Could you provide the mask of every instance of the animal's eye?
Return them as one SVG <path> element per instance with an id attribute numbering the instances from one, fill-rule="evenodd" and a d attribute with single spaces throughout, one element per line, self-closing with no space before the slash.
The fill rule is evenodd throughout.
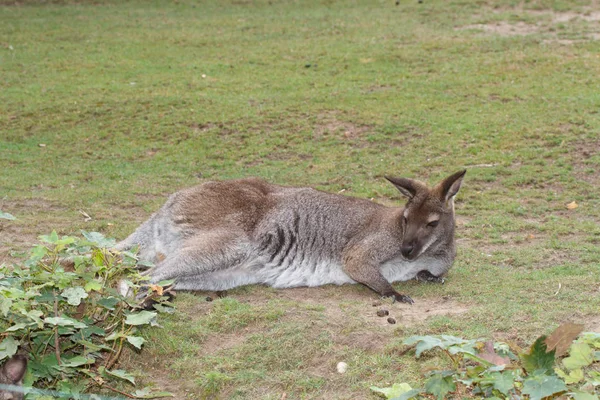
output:
<path id="1" fill-rule="evenodd" d="M 429 227 L 434 227 L 438 226 L 439 222 L 439 220 L 435 220 L 430 222 L 426 225 Z"/>

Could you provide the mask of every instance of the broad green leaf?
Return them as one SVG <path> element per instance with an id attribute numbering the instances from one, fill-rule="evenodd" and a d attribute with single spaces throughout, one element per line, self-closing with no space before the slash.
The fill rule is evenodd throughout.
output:
<path id="1" fill-rule="evenodd" d="M 142 311 L 140 312 L 127 315 L 125 323 L 129 325 L 143 325 L 148 324 L 156 317 L 157 313 L 148 311 Z"/>
<path id="2" fill-rule="evenodd" d="M 116 369 L 118 370 L 110 370 L 104 369 L 104 372 L 114 377 L 125 380 L 129 381 L 131 384 L 135 385 L 135 380 L 134 376 L 126 372 L 127 371 Z"/>
<path id="3" fill-rule="evenodd" d="M 35 265 L 48 253 L 48 249 L 46 247 L 41 245 L 36 245 L 30 252 L 30 256 L 28 260 L 25 264 L 29 267 L 31 267 Z"/>
<path id="4" fill-rule="evenodd" d="M 554 350 L 547 352 L 547 347 L 545 342 L 546 336 L 540 336 L 531 347 L 529 354 L 522 354 L 521 359 L 525 370 L 530 374 L 536 371 L 543 371 L 544 373 L 551 374 L 553 373 L 555 359 Z"/>
<path id="5" fill-rule="evenodd" d="M 131 344 L 137 348 L 140 349 L 144 342 L 145 344 L 145 339 L 141 337 L 137 336 L 126 336 L 126 340 Z"/>
<path id="6" fill-rule="evenodd" d="M 20 343 L 11 336 L 7 336 L 0 344 L 0 360 L 11 357 L 17 352 L 19 344 Z"/>
<path id="7" fill-rule="evenodd" d="M 454 381 L 452 376 L 445 376 L 445 377 L 440 374 L 434 374 L 425 384 L 425 391 L 435 396 L 439 400 L 444 399 L 447 394 L 456 390 L 456 385 Z"/>
<path id="8" fill-rule="evenodd" d="M 32 324 L 18 323 L 6 329 L 6 332 L 12 332 L 28 328 Z"/>
<path id="9" fill-rule="evenodd" d="M 114 310 L 115 306 L 119 303 L 120 300 L 114 297 L 110 297 L 106 298 L 103 298 L 99 300 L 98 300 L 97 304 L 101 306 L 110 310 Z"/>
<path id="10" fill-rule="evenodd" d="M 96 361 L 92 358 L 88 358 L 81 356 L 74 356 L 76 357 L 68 358 L 62 358 L 61 362 L 61 366 L 66 367 L 76 367 L 89 364 L 92 364 Z"/>
<path id="11" fill-rule="evenodd" d="M 83 287 L 73 287 L 72 288 L 68 288 L 63 291 L 61 295 L 66 298 L 68 303 L 74 306 L 78 306 L 81 302 L 81 300 L 88 297 L 88 295 Z"/>
<path id="12" fill-rule="evenodd" d="M 508 396 L 510 390 L 514 389 L 514 377 L 512 373 L 508 371 L 502 373 L 496 372 L 491 374 L 490 376 L 493 380 L 493 388 L 499 391 L 503 394 Z"/>
<path id="13" fill-rule="evenodd" d="M 174 397 L 172 393 L 161 391 L 163 392 L 152 392 L 152 389 L 148 387 L 144 387 L 146 388 L 140 390 L 136 390 L 133 394 L 134 397 L 142 399 L 151 399 L 165 397 Z"/>
<path id="14" fill-rule="evenodd" d="M 422 390 L 418 389 L 413 389 L 411 390 L 406 392 L 397 397 L 392 398 L 391 400 L 409 400 L 414 398 L 420 394 L 421 392 L 422 394 Z"/>
<path id="15" fill-rule="evenodd" d="M 570 349 L 569 356 L 563 359 L 563 364 L 568 370 L 572 370 L 588 366 L 594 361 L 593 350 L 589 345 L 585 343 L 577 342 L 572 345 Z"/>
<path id="16" fill-rule="evenodd" d="M 45 323 L 56 326 L 71 326 L 78 329 L 87 327 L 87 325 L 86 324 L 70 318 L 64 317 L 48 317 L 44 319 L 44 323 Z"/>
<path id="17" fill-rule="evenodd" d="M 120 338 L 124 338 L 128 336 L 127 335 L 121 332 L 114 332 L 107 336 L 105 340 L 108 341 L 112 341 Z"/>
<path id="18" fill-rule="evenodd" d="M 85 285 L 84 288 L 86 292 L 95 291 L 99 291 L 101 290 L 103 286 L 102 283 L 95 280 L 90 280 L 92 281 L 88 281 Z"/>
<path id="19" fill-rule="evenodd" d="M 1 297 L 0 295 L 0 314 L 5 318 L 6 318 L 8 314 L 13 303 L 12 299 L 10 299 L 2 295 Z"/>
<path id="20" fill-rule="evenodd" d="M 113 248 L 116 243 L 115 239 L 110 239 L 103 237 L 105 236 L 98 232 L 89 232 L 82 230 L 81 232 L 84 237 L 90 242 L 94 244 L 100 248 Z"/>
<path id="21" fill-rule="evenodd" d="M 150 268 L 154 267 L 156 265 L 152 262 L 147 260 L 138 260 L 137 263 L 138 266 Z"/>
<path id="22" fill-rule="evenodd" d="M 103 337 L 106 333 L 105 330 L 100 327 L 92 325 L 88 325 L 87 327 L 81 329 L 78 333 L 78 335 L 80 334 L 84 336 L 82 337 L 88 338 L 94 335 Z"/>
<path id="23" fill-rule="evenodd" d="M 0 219 L 15 220 L 17 219 L 12 215 L 9 213 L 4 212 L 0 210 Z"/>
<path id="24" fill-rule="evenodd" d="M 597 395 L 586 392 L 580 391 L 576 391 L 569 393 L 575 400 L 599 400 L 599 398 Z"/>
<path id="25" fill-rule="evenodd" d="M 57 235 L 56 231 L 51 231 L 53 232 L 49 235 L 40 235 L 39 238 L 41 241 L 52 244 L 56 243 L 59 239 L 58 235 Z"/>
<path id="26" fill-rule="evenodd" d="M 600 386 L 600 372 L 590 370 L 588 371 L 587 371 L 589 378 L 588 382 L 594 386 Z"/>
<path id="27" fill-rule="evenodd" d="M 381 394 L 387 398 L 387 399 L 391 399 L 399 396 L 407 392 L 412 390 L 412 388 L 409 384 L 405 383 L 395 383 L 390 387 L 384 388 L 380 388 L 375 386 L 371 386 L 370 389 L 375 392 Z"/>
<path id="28" fill-rule="evenodd" d="M 525 379 L 523 386 L 522 393 L 530 396 L 530 400 L 539 400 L 568 390 L 564 382 L 554 375 L 537 374 Z"/>
<path id="29" fill-rule="evenodd" d="M 446 348 L 443 343 L 439 338 L 431 336 L 412 336 L 404 341 L 404 345 L 411 345 L 417 342 L 416 349 L 416 357 L 419 358 L 422 352 L 430 350 L 436 347 L 441 347 L 439 348 L 445 349 Z"/>
<path id="30" fill-rule="evenodd" d="M 583 380 L 584 378 L 584 374 L 582 369 L 581 368 L 570 371 L 569 374 L 566 373 L 559 368 L 555 368 L 555 373 L 564 380 L 566 384 L 570 384 L 577 383 Z"/>
<path id="31" fill-rule="evenodd" d="M 92 342 L 85 340 L 83 340 L 79 339 L 81 340 L 76 340 L 75 342 L 86 348 L 87 353 L 88 352 L 92 352 L 102 350 L 111 350 L 111 348 L 107 346 L 99 344 L 96 344 Z"/>

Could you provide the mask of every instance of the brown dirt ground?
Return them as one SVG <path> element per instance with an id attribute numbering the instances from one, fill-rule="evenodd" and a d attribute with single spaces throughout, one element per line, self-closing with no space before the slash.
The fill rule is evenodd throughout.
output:
<path id="1" fill-rule="evenodd" d="M 600 40 L 600 12 L 591 10 L 583 12 L 558 12 L 515 9 L 513 11 L 518 14 L 526 15 L 544 18 L 545 22 L 528 23 L 520 21 L 513 23 L 502 21 L 479 24 L 474 24 L 458 27 L 455 30 L 480 30 L 492 34 L 502 36 L 524 36 L 539 33 L 544 33 L 550 37 L 546 42 L 557 42 L 563 44 L 573 44 L 582 40 L 559 39 L 554 28 L 558 25 L 562 24 L 577 23 L 577 21 L 585 21 L 591 24 L 592 30 L 585 34 L 586 40 Z M 497 10 L 497 12 L 506 10 Z"/>
<path id="2" fill-rule="evenodd" d="M 246 292 L 231 291 L 228 295 L 243 303 L 261 304 L 275 298 L 290 304 L 280 321 L 305 320 L 312 317 L 315 336 L 325 331 L 332 337 L 334 348 L 358 349 L 371 353 L 382 353 L 388 344 L 397 337 L 398 330 L 425 322 L 429 317 L 447 315 L 458 315 L 469 311 L 468 306 L 445 297 L 427 298 L 416 298 L 413 306 L 380 299 L 377 295 L 356 285 L 313 287 L 276 290 L 250 290 Z M 181 382 L 171 375 L 168 369 L 161 367 L 161 361 L 145 359 L 141 362 L 134 353 L 127 356 L 126 363 L 135 365 L 148 371 L 148 380 L 153 382 L 158 388 L 172 392 L 177 399 L 190 398 L 198 389 L 194 382 Z M 253 335 L 261 332 L 261 327 L 251 325 L 231 333 L 221 334 L 217 337 L 208 337 L 202 345 L 202 355 L 214 355 L 237 347 Z M 339 360 L 332 360 L 328 353 L 306 361 L 306 366 L 312 376 L 319 376 L 325 379 L 337 398 L 343 397 L 342 387 L 337 387 L 338 374 L 335 366 Z M 202 315 L 210 311 L 213 304 L 202 300 L 207 296 L 216 297 L 213 292 L 198 292 L 198 303 L 192 306 L 191 314 Z M 394 317 L 397 321 L 396 325 L 387 322 L 388 316 L 378 317 L 375 312 L 380 309 L 389 310 L 389 317 Z M 228 388 L 223 388 L 219 394 L 220 398 L 227 398 Z M 321 318 L 314 318 L 319 314 L 323 314 Z M 323 310 L 316 313 L 312 310 Z"/>

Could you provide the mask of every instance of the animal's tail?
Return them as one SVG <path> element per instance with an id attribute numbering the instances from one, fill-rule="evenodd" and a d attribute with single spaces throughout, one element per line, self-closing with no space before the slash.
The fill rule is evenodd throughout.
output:
<path id="1" fill-rule="evenodd" d="M 141 225 L 130 235 L 125 239 L 115 245 L 114 249 L 118 251 L 124 251 L 129 250 L 135 246 L 139 246 L 141 254 L 143 252 L 148 252 L 152 250 L 154 246 L 154 237 L 153 233 L 154 227 L 155 213 L 148 220 Z"/>

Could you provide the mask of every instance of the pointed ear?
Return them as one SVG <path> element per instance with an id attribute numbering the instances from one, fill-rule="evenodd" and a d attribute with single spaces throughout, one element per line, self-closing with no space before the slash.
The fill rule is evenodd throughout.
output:
<path id="1" fill-rule="evenodd" d="M 4 372 L 6 377 L 10 379 L 12 383 L 16 383 L 20 381 L 23 377 L 26 371 L 27 367 L 27 360 L 25 356 L 21 355 L 15 355 L 2 366 L 3 373 Z"/>
<path id="2" fill-rule="evenodd" d="M 384 177 L 390 182 L 405 196 L 411 199 L 416 195 L 420 187 L 418 183 L 410 179 L 404 178 L 398 178 L 386 176 Z"/>
<path id="3" fill-rule="evenodd" d="M 446 202 L 452 199 L 458 192 L 461 186 L 462 181 L 465 174 L 466 174 L 466 170 L 462 170 L 455 173 L 440 183 L 442 200 Z"/>

